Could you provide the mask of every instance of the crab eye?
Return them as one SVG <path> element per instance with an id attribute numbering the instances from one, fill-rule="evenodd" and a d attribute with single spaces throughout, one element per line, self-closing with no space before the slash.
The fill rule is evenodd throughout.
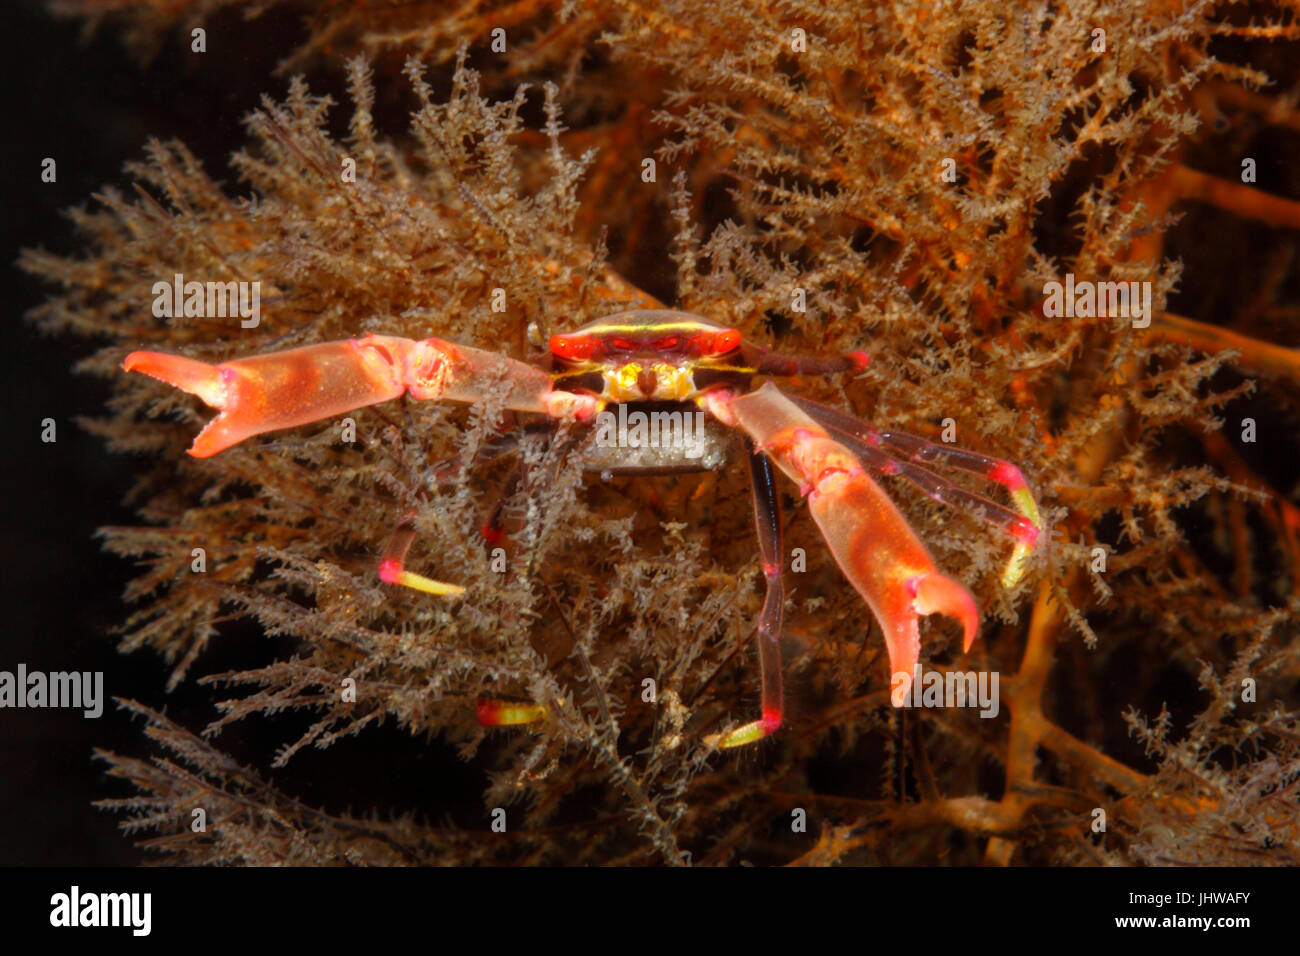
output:
<path id="1" fill-rule="evenodd" d="M 731 351 L 740 345 L 741 339 L 740 333 L 732 328 L 724 331 L 714 334 L 708 344 L 707 349 L 711 354 L 721 355 Z"/>
<path id="2" fill-rule="evenodd" d="M 596 347 L 596 342 L 588 336 L 568 335 L 557 334 L 552 336 L 549 342 L 549 348 L 553 355 L 566 359 L 588 359 L 594 354 Z"/>

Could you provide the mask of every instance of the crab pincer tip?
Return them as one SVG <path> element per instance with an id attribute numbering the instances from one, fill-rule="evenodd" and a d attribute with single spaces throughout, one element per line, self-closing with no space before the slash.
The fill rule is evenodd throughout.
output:
<path id="1" fill-rule="evenodd" d="M 919 575 L 914 581 L 915 596 L 913 606 L 917 613 L 922 615 L 941 613 L 957 619 L 963 626 L 963 651 L 969 651 L 978 633 L 979 623 L 978 607 L 969 591 L 955 580 L 936 572 Z"/>
<path id="2" fill-rule="evenodd" d="M 224 401 L 226 381 L 219 366 L 181 356 L 149 351 L 136 351 L 127 355 L 123 363 L 123 369 L 128 372 L 138 372 L 160 380 L 197 396 L 210 406 L 221 408 Z"/>

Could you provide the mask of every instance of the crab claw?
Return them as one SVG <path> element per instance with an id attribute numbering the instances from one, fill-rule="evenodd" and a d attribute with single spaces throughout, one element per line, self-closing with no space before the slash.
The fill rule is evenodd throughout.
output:
<path id="1" fill-rule="evenodd" d="M 931 571 L 915 577 L 907 582 L 907 589 L 915 595 L 910 605 L 914 614 L 909 623 L 911 633 L 915 636 L 917 629 L 916 617 L 938 613 L 953 617 L 961 623 L 963 630 L 963 652 L 969 651 L 978 633 L 979 621 L 978 607 L 969 591 L 957 581 L 936 571 Z M 891 695 L 905 695 L 909 691 L 919 654 L 919 635 L 915 647 L 896 649 L 893 643 L 888 643 L 891 668 Z"/>
<path id="2" fill-rule="evenodd" d="M 882 628 L 890 663 L 892 699 L 908 691 L 920 654 L 919 617 L 940 612 L 958 619 L 963 629 L 963 650 L 968 650 L 977 635 L 979 618 L 976 602 L 964 586 L 939 572 L 927 550 L 884 491 L 855 464 L 844 471 L 823 471 L 808 493 L 810 510 L 842 572 L 871 608 Z"/>
<path id="3" fill-rule="evenodd" d="M 155 352 L 137 351 L 128 355 L 122 365 L 126 371 L 136 371 L 165 382 L 199 397 L 209 406 L 220 407 L 224 400 L 225 387 L 219 366 L 181 356 Z"/>
<path id="4" fill-rule="evenodd" d="M 127 356 L 123 366 L 128 371 L 140 371 L 198 396 L 206 403 L 220 410 L 220 414 L 199 434 L 189 452 L 195 457 L 208 457 L 257 433 L 309 423 L 357 408 L 398 397 L 406 390 L 397 346 L 402 340 L 375 338 L 330 343 L 250 357 L 214 365 L 179 356 L 138 351 Z"/>
<path id="5" fill-rule="evenodd" d="M 364 338 L 331 342 L 244 358 L 214 365 L 185 357 L 154 352 L 134 352 L 126 357 L 123 368 L 155 377 L 195 395 L 221 412 L 197 437 L 189 452 L 195 457 L 209 457 L 253 435 L 313 422 L 408 394 L 415 400 L 479 401 L 490 394 L 503 396 L 507 408 L 547 413 L 556 401 L 549 376 L 540 370 L 491 353 L 431 338 L 418 341 L 400 337 L 369 335 Z"/>
<path id="6" fill-rule="evenodd" d="M 978 632 L 979 618 L 978 608 L 972 596 L 964 586 L 955 580 L 935 571 L 912 580 L 911 585 L 915 592 L 914 609 L 921 616 L 940 613 L 957 619 L 963 626 L 963 652 L 968 652 L 973 644 Z"/>
<path id="7" fill-rule="evenodd" d="M 767 455 L 804 490 L 813 517 L 843 573 L 871 609 L 884 631 L 895 699 L 910 686 L 920 652 L 919 617 L 937 612 L 957 618 L 963 628 L 963 648 L 968 650 L 977 636 L 979 617 L 976 602 L 964 586 L 939 572 L 930 554 L 884 491 L 869 477 L 854 455 L 770 384 L 757 391 L 730 401 L 730 410 Z"/>

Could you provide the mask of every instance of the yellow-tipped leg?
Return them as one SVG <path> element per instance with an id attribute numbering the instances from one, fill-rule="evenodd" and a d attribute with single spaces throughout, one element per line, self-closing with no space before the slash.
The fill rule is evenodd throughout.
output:
<path id="1" fill-rule="evenodd" d="M 1040 512 L 1021 470 L 1012 463 L 964 449 L 938 444 L 922 437 L 901 432 L 879 430 L 847 414 L 796 396 L 789 400 L 855 455 L 869 471 L 879 475 L 899 476 L 915 485 L 932 499 L 950 507 L 963 509 L 1012 534 L 1017 542 L 1000 580 L 1007 589 L 1018 583 L 1026 573 L 1044 525 Z M 1011 497 L 1014 510 L 959 486 L 928 469 L 929 465 L 941 465 L 963 471 L 1003 486 Z M 737 409 L 751 403 L 747 396 L 736 402 Z M 763 401 L 756 404 L 771 406 L 772 402 Z"/>
<path id="2" fill-rule="evenodd" d="M 763 718 L 744 725 L 725 735 L 713 735 L 705 738 L 705 742 L 720 749 L 727 749 L 749 744 L 765 738 L 773 733 L 782 725 L 782 715 L 778 712 L 766 712 Z"/>
<path id="3" fill-rule="evenodd" d="M 379 567 L 379 576 L 385 582 L 403 586 L 438 596 L 458 596 L 465 593 L 465 587 L 436 580 L 402 569 L 397 561 L 387 560 L 382 562 Z"/>
<path id="4" fill-rule="evenodd" d="M 486 698 L 477 700 L 477 719 L 482 726 L 513 726 L 532 723 L 542 720 L 548 715 L 548 709 L 544 705 L 520 703 Z"/>
<path id="5" fill-rule="evenodd" d="M 756 634 L 762 680 L 761 718 L 740 727 L 725 735 L 716 735 L 706 738 L 706 743 L 724 750 L 750 744 L 774 734 L 782 726 L 784 706 L 780 648 L 785 591 L 782 564 L 783 541 L 779 499 L 776 493 L 774 472 L 770 461 L 747 441 L 756 526 L 766 584 L 765 600 L 756 627 Z"/>
<path id="6" fill-rule="evenodd" d="M 439 581 L 406 570 L 403 564 L 415 536 L 414 513 L 409 511 L 403 518 L 387 544 L 377 570 L 382 581 L 439 596 L 459 596 L 465 592 L 465 588 L 457 585 Z"/>
<path id="7" fill-rule="evenodd" d="M 1033 496 L 1017 469 L 1010 469 L 1001 473 L 1000 477 L 1009 490 L 1013 503 L 1024 516 L 1024 521 L 1011 529 L 1018 540 L 1001 579 L 1002 586 L 1008 589 L 1018 583 L 1028 568 L 1029 560 L 1035 549 L 1043 524 L 1041 514 Z M 1010 480 L 1005 480 L 1010 473 Z"/>

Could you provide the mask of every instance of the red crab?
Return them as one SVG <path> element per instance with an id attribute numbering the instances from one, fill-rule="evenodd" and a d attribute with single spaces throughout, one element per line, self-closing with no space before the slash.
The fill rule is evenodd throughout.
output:
<path id="1" fill-rule="evenodd" d="M 842 571 L 873 611 L 885 634 L 895 699 L 908 688 L 920 651 L 918 617 L 941 612 L 962 622 L 966 650 L 977 634 L 979 614 L 973 597 L 958 581 L 943 575 L 897 508 L 868 473 L 907 478 L 937 502 L 971 511 L 1012 534 L 1016 542 L 1002 581 L 1007 588 L 1018 580 L 1043 528 L 1039 511 L 1019 468 L 1007 462 L 900 432 L 881 431 L 840 411 L 780 391 L 771 381 L 754 390 L 754 378 L 849 372 L 866 366 L 865 352 L 827 359 L 776 355 L 743 342 L 740 333 L 677 310 L 636 310 L 610 315 L 572 333 L 552 336 L 548 351 L 532 364 L 434 338 L 421 340 L 373 335 L 234 360 L 217 365 L 157 352 L 133 352 L 124 361 L 125 370 L 143 372 L 198 396 L 221 413 L 196 437 L 189 454 L 206 458 L 258 433 L 300 425 L 408 394 L 414 399 L 477 402 L 505 390 L 504 407 L 609 428 L 616 408 L 624 422 L 635 413 L 665 415 L 683 423 L 698 410 L 707 426 L 694 440 L 628 447 L 616 441 L 586 442 L 584 465 L 597 472 L 642 474 L 717 469 L 727 460 L 720 450 L 728 426 L 743 432 L 752 481 L 757 532 L 767 590 L 756 630 L 762 675 L 762 716 L 716 740 L 722 748 L 750 743 L 772 734 L 781 724 L 783 711 L 779 647 L 784 601 L 782 529 L 772 463 L 798 483 L 811 512 Z M 378 575 L 385 581 L 440 595 L 463 590 L 404 569 L 404 559 L 415 535 L 411 522 L 402 521 L 382 554 Z M 1008 489 L 1015 511 L 962 489 L 926 466 L 938 465 L 972 473 Z M 545 708 L 480 702 L 479 719 L 493 725 L 537 720 Z"/>

